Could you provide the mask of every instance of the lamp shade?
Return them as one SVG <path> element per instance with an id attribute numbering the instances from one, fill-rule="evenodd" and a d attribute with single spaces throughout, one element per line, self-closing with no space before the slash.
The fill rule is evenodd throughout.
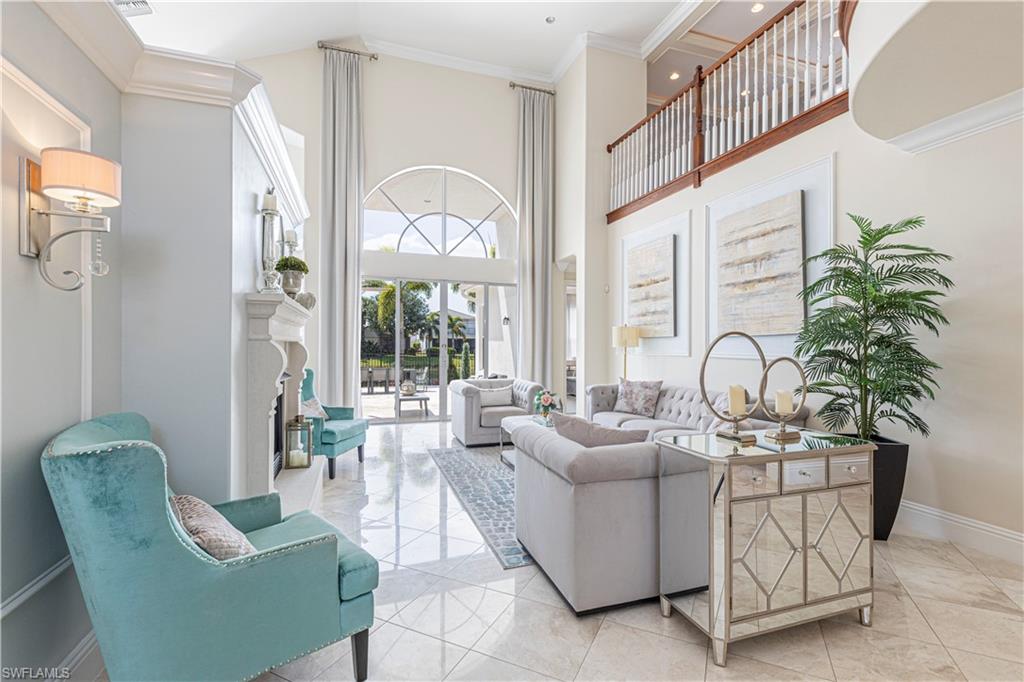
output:
<path id="1" fill-rule="evenodd" d="M 623 326 L 616 326 L 612 328 L 612 345 L 616 348 L 628 348 L 637 347 L 639 344 L 641 328 L 632 326 L 625 325 Z"/>
<path id="2" fill-rule="evenodd" d="M 41 190 L 48 197 L 67 202 L 78 202 L 85 199 L 95 206 L 102 208 L 117 207 L 121 202 L 121 165 L 111 160 L 85 151 L 66 148 L 53 147 L 43 149 L 41 153 Z"/>

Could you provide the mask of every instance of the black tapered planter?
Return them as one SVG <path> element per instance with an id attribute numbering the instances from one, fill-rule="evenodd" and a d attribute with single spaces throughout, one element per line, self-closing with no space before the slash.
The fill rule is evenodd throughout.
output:
<path id="1" fill-rule="evenodd" d="M 874 539 L 884 541 L 888 539 L 900 507 L 908 463 L 909 445 L 879 436 L 871 438 L 878 448 L 874 454 L 873 476 L 874 486 Z"/>

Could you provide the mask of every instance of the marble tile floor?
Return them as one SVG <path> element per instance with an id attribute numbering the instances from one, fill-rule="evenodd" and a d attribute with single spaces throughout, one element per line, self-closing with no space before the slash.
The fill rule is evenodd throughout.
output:
<path id="1" fill-rule="evenodd" d="M 725 669 L 712 664 L 706 638 L 679 616 L 661 618 L 656 600 L 584 617 L 575 616 L 541 571 L 533 566 L 504 571 L 495 560 L 426 451 L 454 443 L 447 422 L 371 426 L 363 466 L 353 456 L 340 458 L 336 480 L 326 482 L 321 513 L 380 560 L 381 582 L 376 592 L 376 622 L 370 636 L 370 680 L 947 680 L 1024 680 L 1024 571 L 1013 564 L 952 543 L 901 536 L 876 544 L 876 603 L 873 628 L 861 628 L 853 613 L 732 644 Z M 264 675 L 260 682 L 352 679 L 350 645 L 345 640 Z M 497 448 L 478 448 L 480 456 L 497 457 Z"/>

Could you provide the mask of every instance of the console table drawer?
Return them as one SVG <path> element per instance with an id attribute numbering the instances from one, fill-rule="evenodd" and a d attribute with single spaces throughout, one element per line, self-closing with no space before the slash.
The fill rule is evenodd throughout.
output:
<path id="1" fill-rule="evenodd" d="M 813 458 L 783 462 L 783 492 L 789 492 L 826 488 L 826 465 L 825 458 Z"/>
<path id="2" fill-rule="evenodd" d="M 851 455 L 834 456 L 830 458 L 829 469 L 830 485 L 834 487 L 870 481 L 869 454 L 855 454 Z"/>
<path id="3" fill-rule="evenodd" d="M 732 495 L 734 499 L 758 496 L 779 494 L 779 462 L 768 462 L 760 464 L 742 465 L 737 464 L 731 467 L 732 485 Z"/>

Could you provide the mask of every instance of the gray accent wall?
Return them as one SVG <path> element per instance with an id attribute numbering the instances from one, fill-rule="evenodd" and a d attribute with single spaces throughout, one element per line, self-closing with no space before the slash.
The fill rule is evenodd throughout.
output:
<path id="1" fill-rule="evenodd" d="M 82 335 L 89 330 L 83 323 L 81 297 L 91 292 L 62 293 L 46 285 L 36 271 L 36 261 L 18 256 L 17 229 L 18 154 L 65 141 L 66 135 L 53 135 L 53 129 L 27 123 L 13 114 L 15 93 L 26 103 L 22 89 L 12 87 L 4 99 L 2 167 L 3 216 L 2 251 L 2 320 L 0 424 L 3 547 L 0 585 L 5 611 L 0 639 L 3 666 L 56 666 L 66 662 L 74 649 L 87 653 L 91 626 L 72 566 L 55 572 L 46 584 L 40 577 L 67 556 L 67 549 L 40 470 L 39 457 L 48 439 L 79 420 L 82 412 Z M 90 127 L 92 152 L 121 160 L 121 96 L 117 89 L 34 3 L 5 1 L 2 5 L 2 56 Z M 109 276 L 92 281 L 92 354 L 83 361 L 92 363 L 92 407 L 94 415 L 121 409 L 121 211 L 112 209 L 112 233 L 104 238 L 104 253 L 112 268 Z M 71 253 L 64 251 L 54 265 L 73 262 L 80 238 L 72 237 Z"/>

